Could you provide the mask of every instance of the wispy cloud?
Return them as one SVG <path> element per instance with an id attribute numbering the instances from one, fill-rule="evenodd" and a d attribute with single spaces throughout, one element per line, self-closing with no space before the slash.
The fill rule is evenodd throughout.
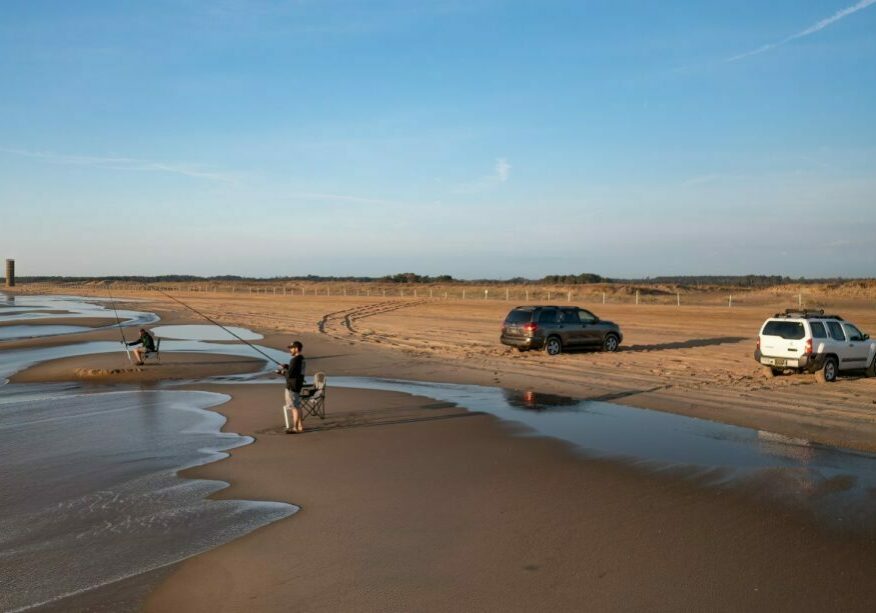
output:
<path id="1" fill-rule="evenodd" d="M 714 174 L 706 174 L 692 177 L 682 181 L 681 185 L 684 187 L 691 187 L 713 183 L 721 179 L 721 175 L 712 173 Z"/>
<path id="2" fill-rule="evenodd" d="M 396 206 L 407 206 L 407 204 L 397 202 L 383 199 L 363 197 L 351 195 L 311 192 L 296 192 L 288 195 L 293 198 L 304 200 L 331 202 L 338 202 L 354 204 L 371 205 Z"/>
<path id="3" fill-rule="evenodd" d="M 876 4 L 876 0 L 861 0 L 855 4 L 840 10 L 831 16 L 823 19 L 803 30 L 787 37 L 777 42 L 766 44 L 756 49 L 733 56 L 725 60 L 727 62 L 733 62 L 769 51 L 795 40 L 809 36 L 821 30 L 846 17 L 870 6 Z"/>
<path id="4" fill-rule="evenodd" d="M 237 179 L 229 174 L 206 170 L 197 165 L 149 160 L 115 156 L 104 157 L 96 156 L 62 154 L 6 148 L 0 148 L 0 153 L 4 153 L 18 156 L 44 160 L 51 163 L 86 166 L 125 171 L 160 172 L 181 175 L 194 178 L 229 183 L 236 183 Z"/>
<path id="5" fill-rule="evenodd" d="M 502 183 L 506 182 L 509 179 L 511 166 L 505 158 L 500 158 L 496 160 L 495 171 L 495 175 L 497 180 Z"/>
<path id="6" fill-rule="evenodd" d="M 492 174 L 481 177 L 474 181 L 460 185 L 454 191 L 461 193 L 472 193 L 484 191 L 506 182 L 510 179 L 511 165 L 506 158 L 498 158 L 495 163 Z"/>

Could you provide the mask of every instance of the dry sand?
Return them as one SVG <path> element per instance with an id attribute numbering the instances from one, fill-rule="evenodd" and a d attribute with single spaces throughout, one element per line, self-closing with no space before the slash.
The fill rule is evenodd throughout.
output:
<path id="1" fill-rule="evenodd" d="M 281 386 L 221 386 L 235 398 L 217 409 L 230 418 L 225 430 L 256 436 L 256 444 L 233 451 L 231 459 L 189 471 L 186 475 L 227 480 L 233 485 L 220 496 L 293 502 L 303 508 L 298 514 L 181 564 L 149 601 L 150 610 L 539 610 L 874 610 L 876 546 L 871 538 L 831 532 L 805 516 L 738 491 L 699 487 L 696 478 L 648 473 L 625 465 L 582 458 L 557 441 L 517 436 L 512 428 L 490 417 L 399 394 L 331 389 L 326 422 L 308 421 L 309 433 L 282 435 Z M 550 358 L 540 353 L 519 354 L 498 345 L 498 328 L 510 304 L 365 298 L 208 295 L 193 293 L 178 296 L 223 323 L 248 327 L 267 334 L 264 344 L 280 348 L 294 337 L 304 340 L 310 371 L 484 384 L 596 398 L 688 414 L 864 449 L 876 449 L 876 379 L 844 378 L 832 385 L 818 385 L 808 376 L 762 379 L 751 356 L 758 325 L 779 307 L 684 307 L 582 304 L 623 326 L 625 350 L 616 354 L 578 353 Z M 870 306 L 844 309 L 842 314 L 869 331 L 876 331 L 876 316 Z M 164 300 L 160 309 L 177 308 Z"/>

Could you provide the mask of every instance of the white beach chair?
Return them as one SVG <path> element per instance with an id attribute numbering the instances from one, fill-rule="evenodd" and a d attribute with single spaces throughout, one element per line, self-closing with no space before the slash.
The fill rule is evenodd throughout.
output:
<path id="1" fill-rule="evenodd" d="M 326 375 L 322 372 L 318 372 L 314 375 L 312 384 L 304 386 L 301 391 L 301 400 L 302 420 L 311 415 L 317 416 L 321 419 L 325 418 L 326 379 Z"/>

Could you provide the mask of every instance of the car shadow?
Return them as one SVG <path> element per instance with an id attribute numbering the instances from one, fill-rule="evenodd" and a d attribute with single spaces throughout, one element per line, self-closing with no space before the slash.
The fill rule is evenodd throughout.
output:
<path id="1" fill-rule="evenodd" d="M 644 352 L 682 349 L 712 346 L 737 343 L 741 341 L 748 340 L 747 337 L 729 337 L 721 337 L 698 339 L 692 339 L 685 341 L 651 344 L 644 344 L 625 346 L 621 346 L 618 350 L 626 352 Z"/>

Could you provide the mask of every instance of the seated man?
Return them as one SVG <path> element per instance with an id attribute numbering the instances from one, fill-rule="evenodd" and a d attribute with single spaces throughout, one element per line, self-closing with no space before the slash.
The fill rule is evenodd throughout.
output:
<path id="1" fill-rule="evenodd" d="M 138 340 L 126 344 L 129 346 L 143 345 L 133 350 L 136 365 L 143 365 L 145 356 L 149 353 L 155 351 L 155 341 L 151 334 L 146 329 L 140 329 L 140 336 Z"/>

